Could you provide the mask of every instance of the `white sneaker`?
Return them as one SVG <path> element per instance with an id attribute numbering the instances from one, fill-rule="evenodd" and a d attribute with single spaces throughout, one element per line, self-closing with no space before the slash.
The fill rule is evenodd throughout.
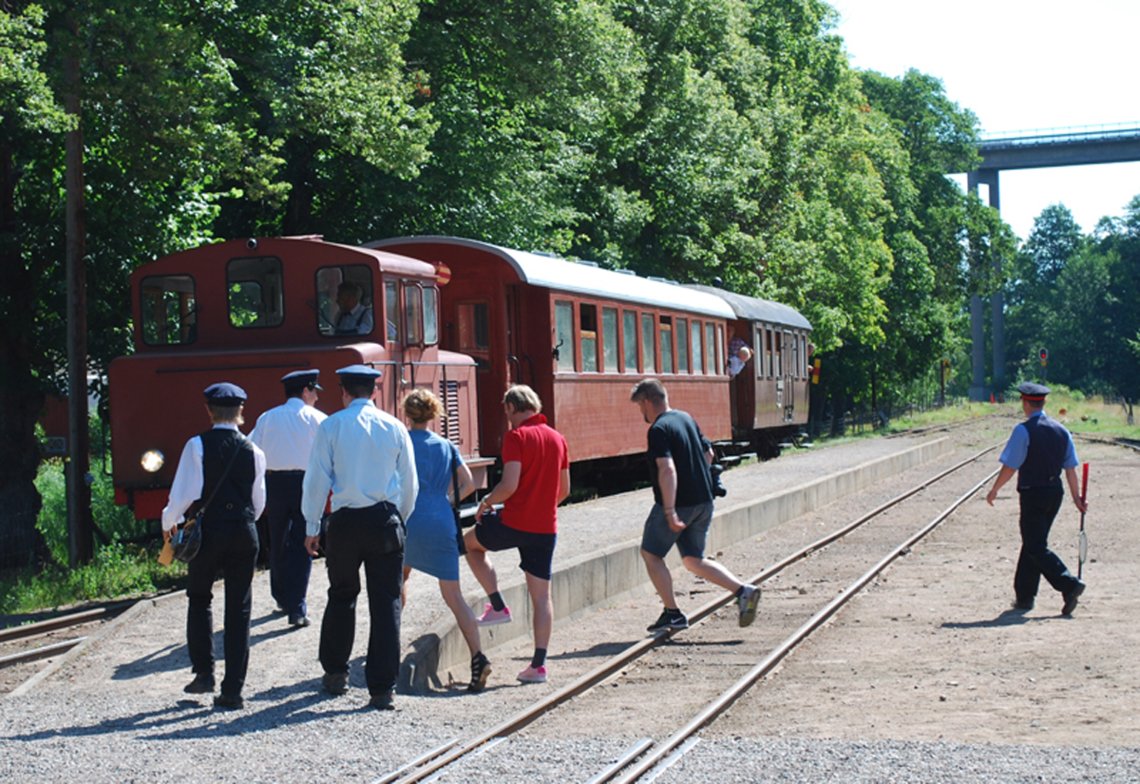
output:
<path id="1" fill-rule="evenodd" d="M 500 611 L 495 610 L 491 604 L 487 603 L 483 614 L 477 619 L 477 623 L 481 626 L 488 626 L 505 624 L 511 622 L 512 618 L 509 608 L 507 607 Z"/>
<path id="2" fill-rule="evenodd" d="M 761 596 L 761 591 L 759 587 L 746 585 L 743 591 L 737 600 L 739 611 L 739 626 L 744 627 L 749 626 L 755 619 L 758 606 Z"/>

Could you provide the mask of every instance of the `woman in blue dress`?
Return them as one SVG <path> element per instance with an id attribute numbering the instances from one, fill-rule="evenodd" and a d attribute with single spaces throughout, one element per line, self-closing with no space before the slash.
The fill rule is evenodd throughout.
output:
<path id="1" fill-rule="evenodd" d="M 407 531 L 404 561 L 404 581 L 414 568 L 438 579 L 441 596 L 453 614 L 471 653 L 471 679 L 467 688 L 474 693 L 483 690 L 491 670 L 490 663 L 482 652 L 478 625 L 472 610 L 464 600 L 459 582 L 459 553 L 455 520 L 450 497 L 455 479 L 458 483 L 459 500 L 465 497 L 475 489 L 472 475 L 452 443 L 428 429 L 428 425 L 442 413 L 442 403 L 427 389 L 415 389 L 403 401 L 404 414 L 410 422 L 410 434 L 414 449 L 419 490 L 414 510 L 406 522 Z"/>

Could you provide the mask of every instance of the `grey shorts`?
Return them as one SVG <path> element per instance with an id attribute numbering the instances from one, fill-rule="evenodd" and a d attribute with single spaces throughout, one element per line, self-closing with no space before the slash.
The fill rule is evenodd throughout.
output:
<path id="1" fill-rule="evenodd" d="M 677 507 L 676 511 L 679 517 L 687 526 L 679 534 L 671 530 L 666 522 L 663 507 L 659 504 L 654 504 L 644 524 L 641 548 L 657 557 L 664 558 L 675 543 L 682 557 L 704 558 L 704 554 L 709 527 L 712 517 L 714 505 L 712 501 L 695 506 Z"/>

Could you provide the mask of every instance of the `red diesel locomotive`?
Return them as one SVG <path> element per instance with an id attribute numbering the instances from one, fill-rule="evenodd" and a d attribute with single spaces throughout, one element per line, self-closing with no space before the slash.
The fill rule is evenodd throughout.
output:
<path id="1" fill-rule="evenodd" d="M 328 388 L 317 405 L 330 414 L 342 407 L 333 376 L 337 368 L 358 363 L 371 365 L 383 371 L 376 403 L 394 414 L 403 395 L 415 387 L 432 388 L 446 405 L 440 433 L 457 445 L 481 480 L 489 461 L 481 459 L 476 425 L 475 366 L 471 358 L 438 348 L 438 292 L 435 267 L 421 261 L 371 249 L 327 243 L 316 237 L 237 240 L 202 246 L 146 263 L 132 273 L 131 290 L 135 353 L 115 360 L 109 368 L 113 474 L 117 502 L 130 505 L 139 520 L 160 517 L 184 441 L 207 427 L 202 392 L 210 383 L 223 380 L 241 385 L 249 395 L 244 415 L 250 425 L 261 412 L 282 402 L 281 377 L 292 370 L 318 368 Z M 355 316 L 346 322 L 338 317 L 338 289 L 358 298 Z"/>

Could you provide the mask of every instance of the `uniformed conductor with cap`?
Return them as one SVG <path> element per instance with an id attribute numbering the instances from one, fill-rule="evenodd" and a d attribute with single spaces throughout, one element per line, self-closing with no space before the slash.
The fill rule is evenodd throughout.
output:
<path id="1" fill-rule="evenodd" d="M 188 693 L 212 693 L 215 685 L 213 644 L 212 589 L 219 570 L 224 580 L 225 604 L 224 627 L 225 674 L 219 695 L 214 698 L 214 707 L 233 710 L 243 706 L 242 692 L 248 665 L 250 621 L 252 598 L 251 584 L 255 568 L 258 544 L 255 522 L 265 508 L 265 454 L 238 431 L 246 392 L 234 384 L 223 382 L 208 386 L 204 392 L 212 428 L 190 439 L 183 449 L 162 519 L 163 533 L 167 541 L 194 501 L 206 506 L 202 521 L 200 551 L 188 564 L 187 643 L 195 679 L 183 689 Z"/>
<path id="2" fill-rule="evenodd" d="M 1002 467 L 985 500 L 992 506 L 999 490 L 1016 472 L 1020 507 L 1019 522 L 1022 544 L 1014 579 L 1015 610 L 1032 610 L 1042 574 L 1063 597 L 1062 615 L 1071 615 L 1086 585 L 1071 574 L 1060 558 L 1048 548 L 1047 540 L 1053 522 L 1062 504 L 1064 491 L 1060 478 L 1063 469 L 1075 505 L 1083 514 L 1087 506 L 1080 496 L 1076 470 L 1078 461 L 1071 436 L 1065 427 L 1044 413 L 1045 399 L 1050 390 L 1042 385 L 1026 381 L 1019 387 L 1023 411 L 1028 419 L 1015 427 L 1000 458 Z"/>
<path id="3" fill-rule="evenodd" d="M 284 403 L 265 412 L 259 418 L 249 438 L 266 453 L 266 478 L 270 579 L 271 594 L 281 611 L 287 613 L 289 625 L 296 628 L 309 626 L 306 598 L 312 560 L 305 546 L 306 526 L 301 508 L 302 482 L 318 427 L 328 416 L 314 407 L 322 388 L 318 382 L 320 370 L 309 369 L 290 372 L 281 378 L 286 399 Z"/>
<path id="4" fill-rule="evenodd" d="M 328 600 L 322 623 L 319 657 L 324 673 L 321 686 L 332 695 L 344 694 L 348 687 L 349 660 L 353 647 L 356 601 L 360 591 L 360 565 L 364 565 L 370 612 L 370 627 L 365 676 L 373 708 L 392 709 L 400 655 L 399 633 L 405 519 L 413 512 L 418 489 L 412 442 L 404 423 L 376 407 L 371 399 L 381 372 L 361 364 L 338 369 L 344 409 L 328 417 L 319 427 L 304 479 L 302 506 L 307 526 L 306 546 L 311 554 L 317 554 L 322 514 L 331 489 L 331 515 L 325 536 L 325 553 L 329 579 Z"/>

